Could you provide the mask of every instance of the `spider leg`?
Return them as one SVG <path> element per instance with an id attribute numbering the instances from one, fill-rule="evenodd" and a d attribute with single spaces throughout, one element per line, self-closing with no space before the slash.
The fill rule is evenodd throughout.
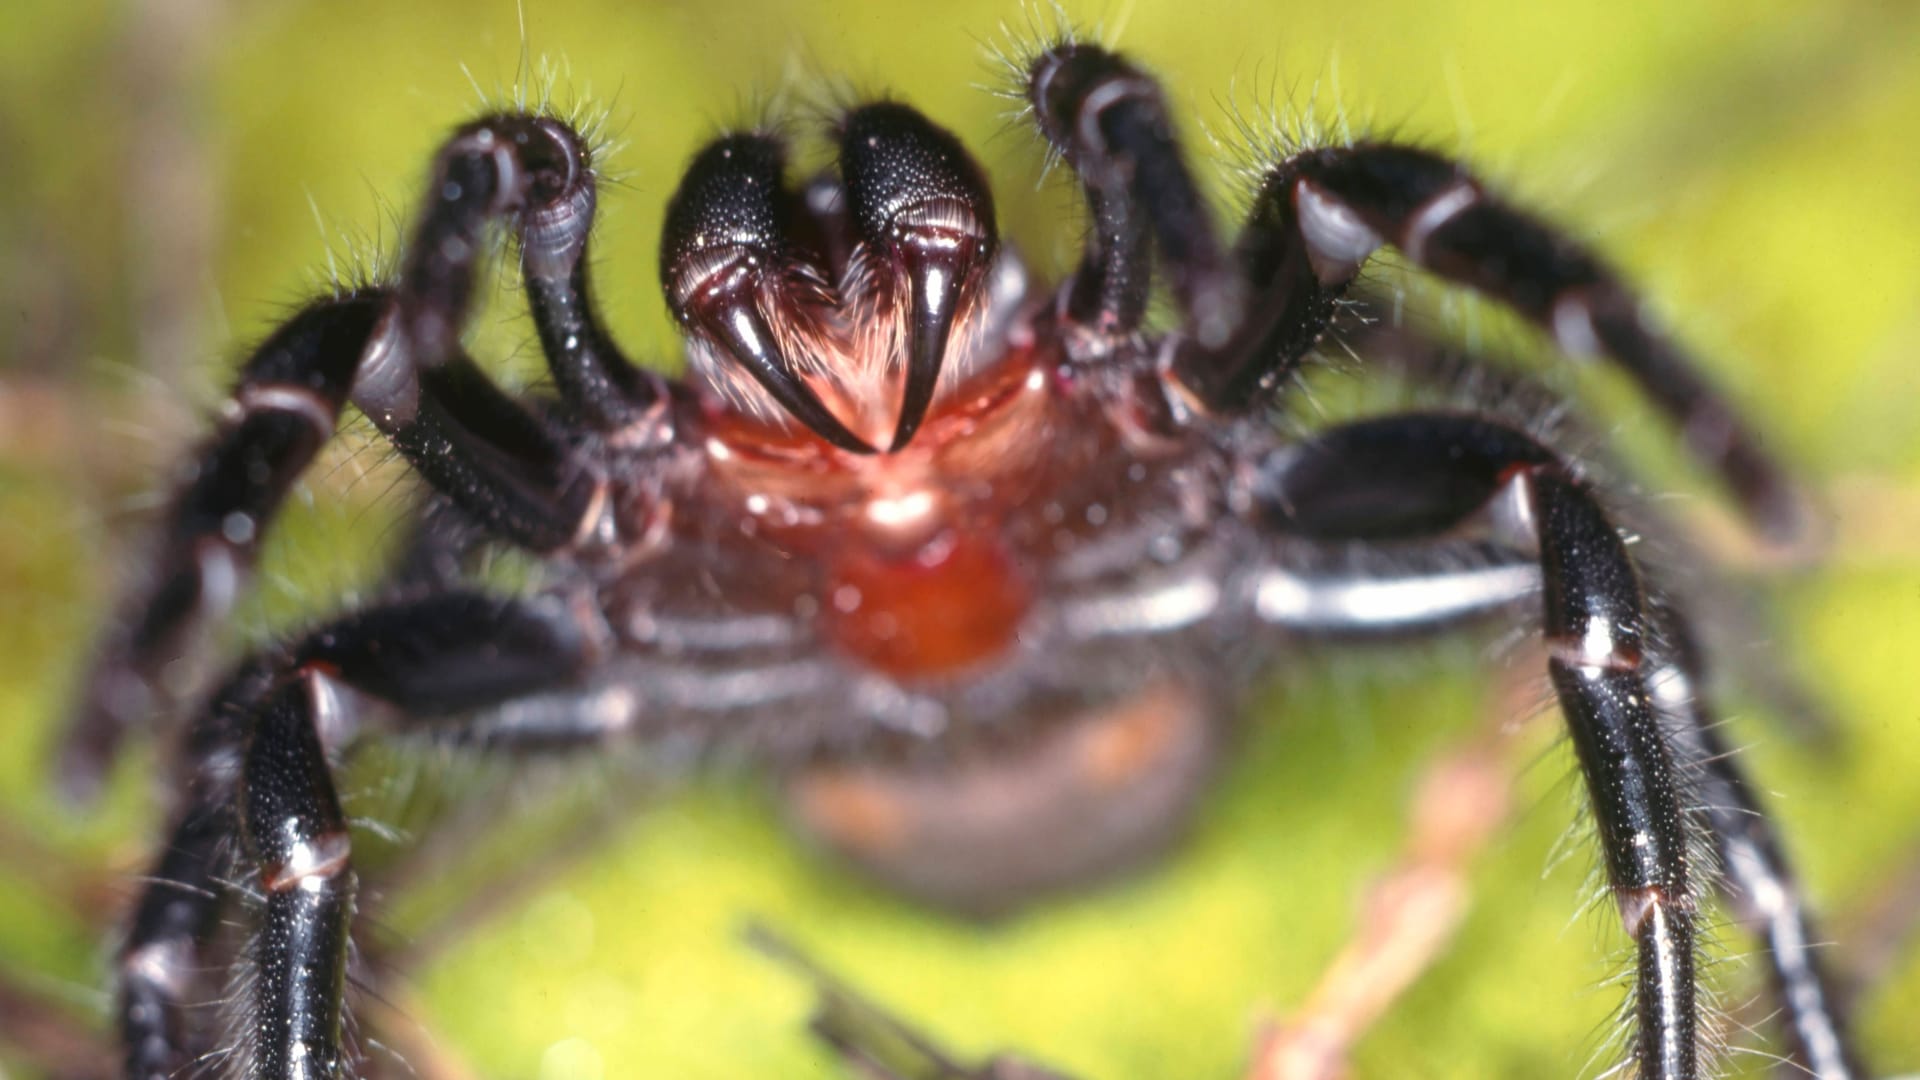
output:
<path id="1" fill-rule="evenodd" d="M 1565 397 L 1525 372 L 1517 358 L 1474 353 L 1394 322 L 1379 297 L 1350 301 L 1369 318 L 1346 339 L 1370 370 L 1380 368 L 1421 391 L 1419 408 L 1463 407 L 1491 414 L 1532 431 L 1540 430 L 1542 418 L 1549 418 L 1543 437 L 1552 445 L 1590 465 L 1598 463 L 1608 475 L 1618 475 L 1619 463 L 1610 459 L 1608 440 L 1568 409 Z M 1646 503 L 1625 506 L 1633 515 L 1621 525 L 1657 543 L 1663 551 L 1679 551 L 1688 564 L 1683 601 L 1705 650 L 1723 661 L 1721 670 L 1764 706 L 1769 719 L 1783 723 L 1796 741 L 1821 750 L 1831 750 L 1837 735 L 1837 721 L 1812 690 L 1794 657 L 1752 645 L 1747 628 L 1765 620 L 1758 593 L 1744 585 L 1739 558 L 1712 548 L 1700 552 L 1695 537 Z M 1670 573 L 1659 583 L 1670 598 L 1678 582 Z M 1693 572 L 1706 567 L 1728 567 L 1734 568 L 1708 573 Z"/>
<path id="2" fill-rule="evenodd" d="M 1186 312 L 1194 337 L 1208 347 L 1224 346 L 1242 318 L 1243 284 L 1217 237 L 1208 208 L 1178 148 L 1170 114 L 1157 83 L 1124 58 L 1096 46 L 1066 40 L 1041 51 L 1028 64 L 1026 93 L 1041 131 L 1082 180 L 1092 221 L 1085 254 L 1064 295 L 1066 317 L 1102 335 L 1119 336 L 1137 330 L 1145 313 L 1151 278 L 1150 238 L 1169 269 L 1172 290 Z"/>
<path id="3" fill-rule="evenodd" d="M 1209 409 L 1241 410 L 1264 398 L 1258 391 L 1292 370 L 1326 330 L 1341 296 L 1372 252 L 1389 242 L 1418 266 L 1501 300 L 1546 329 L 1570 355 L 1610 357 L 1679 426 L 1689 451 L 1718 473 L 1750 519 L 1772 540 L 1792 540 L 1804 530 L 1804 509 L 1783 469 L 1690 357 L 1644 314 L 1639 298 L 1587 248 L 1492 194 L 1459 164 L 1427 151 L 1382 142 L 1316 149 L 1293 155 L 1271 168 L 1231 257 L 1224 252 L 1174 135 L 1158 85 L 1124 58 L 1094 46 L 1066 41 L 1041 51 L 1029 64 L 1027 94 L 1043 134 L 1082 178 L 1094 224 L 1081 265 L 1067 289 L 1065 313 L 1074 322 L 1109 335 L 1130 332 L 1141 323 L 1150 284 L 1149 236 L 1166 264 L 1193 342 L 1174 357 L 1173 372 Z"/>
<path id="4" fill-rule="evenodd" d="M 347 616 L 320 628 L 281 654 L 257 657 L 242 666 L 198 720 L 189 738 L 184 808 L 140 897 L 121 956 L 118 1019 L 129 1080 L 171 1077 L 198 1053 L 187 997 L 221 913 L 227 878 L 237 869 L 250 873 L 264 907 L 251 955 L 255 966 L 238 1046 L 262 1078 L 342 1076 L 342 1006 L 355 882 L 348 834 L 332 781 L 329 758 L 353 739 L 367 706 L 379 704 L 413 717 L 456 715 L 565 684 L 589 661 L 598 628 L 582 625 L 576 611 L 558 602 L 503 600 L 474 593 L 451 593 Z"/>
<path id="5" fill-rule="evenodd" d="M 163 686 L 166 665 L 199 649 L 208 623 L 222 615 L 234 600 L 266 526 L 298 478 L 331 435 L 383 307 L 377 295 L 354 295 L 318 303 L 295 315 L 260 346 L 242 368 L 218 433 L 197 455 L 197 461 L 165 513 L 146 583 L 125 596 L 112 628 L 100 641 L 62 745 L 61 774 L 67 791 L 83 794 L 95 787 L 126 729 L 152 715 L 156 701 L 184 697 L 186 689 Z"/>
<path id="6" fill-rule="evenodd" d="M 590 289 L 587 247 L 597 203 L 596 179 L 585 138 L 553 117 L 508 115 L 483 119 L 463 130 L 512 145 L 506 162 L 530 177 L 525 202 L 517 214 L 507 213 L 507 224 L 519 246 L 526 293 L 535 329 L 564 404 L 595 429 L 629 439 L 657 437 L 673 387 L 667 379 L 631 364 L 612 337 L 596 309 Z"/>
<path id="7" fill-rule="evenodd" d="M 1376 248 L 1391 243 L 1414 265 L 1500 300 L 1550 333 L 1562 350 L 1577 357 L 1600 356 L 1619 366 L 1678 427 L 1689 451 L 1720 477 L 1750 521 L 1769 539 L 1785 542 L 1800 536 L 1807 522 L 1794 486 L 1754 432 L 1675 341 L 1649 318 L 1639 297 L 1587 247 L 1492 193 L 1458 163 L 1428 151 L 1383 142 L 1306 150 L 1275 165 L 1260 190 L 1236 250 L 1255 296 L 1254 315 L 1231 348 L 1186 348 L 1174 362 L 1174 374 L 1211 408 L 1240 411 L 1263 398 L 1257 391 L 1292 371 L 1327 327 L 1335 302 Z"/>
<path id="8" fill-rule="evenodd" d="M 1549 450 L 1519 431 L 1471 416 L 1429 413 L 1394 416 L 1339 426 L 1308 443 L 1282 448 L 1258 464 L 1251 499 L 1256 512 L 1274 530 L 1324 541 L 1431 534 L 1490 504 L 1510 547 L 1537 552 L 1549 675 L 1565 715 L 1594 809 L 1608 874 L 1623 923 L 1637 947 L 1635 1053 L 1642 1076 L 1655 1080 L 1691 1080 L 1700 1074 L 1694 964 L 1696 889 L 1689 858 L 1684 783 L 1649 687 L 1645 661 L 1651 630 L 1647 601 L 1625 543 L 1585 484 Z"/>
<path id="9" fill-rule="evenodd" d="M 1703 691 L 1703 656 L 1678 613 L 1664 604 L 1653 614 L 1660 640 L 1647 681 L 1658 709 L 1675 719 L 1669 737 L 1689 770 L 1692 793 L 1711 829 L 1725 876 L 1719 883 L 1744 922 L 1765 938 L 1773 980 L 1797 1060 L 1820 1078 L 1865 1076 L 1834 982 L 1811 946 L 1819 940 L 1795 878 L 1754 792 L 1725 745 Z M 1491 499 L 1485 471 L 1451 490 L 1398 456 L 1390 419 L 1364 424 L 1361 436 L 1378 456 L 1352 455 L 1338 448 L 1290 448 L 1273 457 L 1254 501 L 1324 543 L 1337 536 L 1366 539 L 1409 538 L 1445 530 Z M 1398 578 L 1343 581 L 1338 573 L 1301 573 L 1296 553 L 1256 578 L 1256 600 L 1265 619 L 1293 631 L 1317 635 L 1435 629 L 1494 610 L 1503 584 L 1509 587 L 1507 606 L 1527 597 L 1531 583 L 1502 573 L 1503 562 L 1483 556 L 1463 561 L 1466 541 L 1457 541 L 1443 559 L 1427 558 L 1431 573 L 1410 559 Z M 1415 457 L 1419 439 L 1409 439 L 1401 451 Z M 1473 424 L 1462 418 L 1445 418 L 1452 427 Z"/>
<path id="10" fill-rule="evenodd" d="M 349 396 L 433 486 L 492 535 L 542 552 L 591 538 L 606 522 L 605 481 L 545 423 L 494 386 L 457 343 L 469 308 L 487 225 L 506 218 L 520 236 L 537 323 L 568 403 L 608 425 L 662 422 L 665 383 L 630 372 L 599 328 L 585 299 L 584 247 L 593 191 L 576 136 L 552 119 L 517 116 L 485 118 L 456 132 L 436 159 L 432 197 L 419 216 L 396 286 L 361 290 L 311 304 L 275 332 L 243 366 L 222 426 L 166 512 L 150 584 L 129 594 L 91 665 L 61 752 L 66 789 L 82 795 L 97 785 L 125 730 L 187 694 L 198 663 L 167 671 L 181 657 L 197 661 L 208 626 L 234 602 L 267 527 L 297 479 L 332 435 Z"/>
<path id="11" fill-rule="evenodd" d="M 382 410 L 376 422 L 434 486 L 490 533 L 538 550 L 572 543 L 600 520 L 604 483 L 460 353 L 423 372 L 406 365 L 403 348 L 385 331 L 394 296 L 380 289 L 314 303 L 269 338 L 243 369 L 224 430 L 217 434 L 162 520 L 160 549 L 147 585 L 125 598 L 120 619 L 98 647 L 62 749 L 61 771 L 68 790 L 84 793 L 96 785 L 125 731 L 189 692 L 185 679 L 167 669 L 183 656 L 197 665 L 211 623 L 229 608 L 243 586 L 263 535 L 299 477 L 330 437 L 348 392 L 371 413 L 405 387 L 407 412 Z"/>
<path id="12" fill-rule="evenodd" d="M 1703 659 L 1684 620 L 1670 608 L 1659 613 L 1662 643 L 1659 666 L 1651 678 L 1658 706 L 1677 720 L 1675 740 L 1693 743 L 1686 756 L 1698 765 L 1697 798 L 1712 829 L 1724 875 L 1722 886 L 1739 919 L 1765 941 L 1771 975 L 1795 1061 L 1820 1080 L 1852 1080 L 1870 1075 L 1862 1064 L 1843 1009 L 1843 995 L 1818 954 L 1819 935 L 1780 842 L 1753 788 L 1724 738 L 1706 692 Z"/>
<path id="13" fill-rule="evenodd" d="M 519 242 L 536 327 L 564 400 L 598 426 L 611 431 L 656 415 L 669 389 L 664 379 L 637 371 L 621 355 L 590 306 L 587 289 L 585 249 L 595 204 L 594 178 L 582 138 L 557 120 L 540 116 L 505 114 L 480 118 L 456 130 L 437 154 L 428 187 L 429 199 L 418 215 L 395 292 L 401 331 L 412 365 L 428 372 L 458 354 L 458 337 L 468 318 L 477 272 L 485 261 L 487 229 L 504 223 Z M 403 412 L 409 396 L 402 382 L 389 406 Z"/>

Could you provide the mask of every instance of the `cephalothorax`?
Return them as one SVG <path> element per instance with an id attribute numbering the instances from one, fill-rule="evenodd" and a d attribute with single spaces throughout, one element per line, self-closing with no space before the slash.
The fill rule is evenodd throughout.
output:
<path id="1" fill-rule="evenodd" d="M 1237 241 L 1224 245 L 1182 157 L 1156 83 L 1116 53 L 1066 40 L 1031 56 L 1024 95 L 1043 134 L 1083 183 L 1090 217 L 1083 262 L 1058 288 L 1035 284 L 997 236 L 991 191 L 959 141 L 902 103 L 848 108 L 834 127 L 838 169 L 793 186 L 778 134 L 728 133 L 698 153 L 669 207 L 660 256 L 667 301 L 690 342 L 690 374 L 676 381 L 629 364 L 595 315 L 586 266 L 597 184 L 586 143 L 555 116 L 502 113 L 466 124 L 444 143 L 395 279 L 311 303 L 247 361 L 222 424 L 166 520 L 151 579 L 102 646 L 67 751 L 70 777 L 96 776 L 123 732 L 181 690 L 165 673 L 241 586 L 263 529 L 351 400 L 432 489 L 393 601 L 344 616 L 245 662 L 200 706 L 188 735 L 179 811 L 122 951 L 118 1017 L 129 1077 L 172 1077 L 201 1059 L 266 1077 L 334 1077 L 357 1071 L 341 1033 L 355 873 L 331 764 L 359 740 L 408 727 L 487 747 L 591 747 L 613 739 L 758 751 L 781 772 L 808 827 L 879 876 L 946 905 L 987 912 L 1135 861 L 1171 837 L 1218 756 L 1222 724 L 1254 676 L 1301 637 L 1432 633 L 1502 614 L 1538 627 L 1592 802 L 1609 882 L 1637 951 L 1632 1054 L 1644 1077 L 1702 1075 L 1694 954 L 1707 873 L 1695 856 L 1717 848 L 1729 892 L 1765 930 L 1794 1054 L 1825 1078 L 1859 1075 L 1829 988 L 1803 945 L 1813 937 L 1765 821 L 1712 729 L 1682 614 L 1656 601 L 1579 465 L 1489 411 L 1422 411 L 1348 423 L 1295 443 L 1275 432 L 1267 410 L 1329 327 L 1355 275 L 1377 247 L 1510 305 L 1571 353 L 1603 356 L 1626 371 L 1765 532 L 1796 528 L 1793 492 L 1749 432 L 1603 263 L 1431 151 L 1373 141 L 1303 149 L 1271 161 Z M 555 397 L 520 401 L 497 390 L 459 345 L 490 231 L 512 234 Z M 262 898 L 237 1030 L 209 1031 L 200 972 L 236 876 Z M 548 571 L 533 595 L 493 595 L 448 569 L 489 543 L 537 552 Z M 1181 318 L 1164 333 L 1143 326 L 1156 264 Z"/>

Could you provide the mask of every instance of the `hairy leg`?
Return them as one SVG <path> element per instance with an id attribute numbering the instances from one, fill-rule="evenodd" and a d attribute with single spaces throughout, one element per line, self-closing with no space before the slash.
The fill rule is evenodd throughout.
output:
<path id="1" fill-rule="evenodd" d="M 1507 547 L 1537 552 L 1548 673 L 1561 705 L 1586 782 L 1619 915 L 1637 947 L 1634 1054 L 1644 1078 L 1691 1080 L 1701 1074 L 1701 1023 L 1696 1002 L 1695 956 L 1698 891 L 1689 853 L 1688 793 L 1643 670 L 1653 628 L 1638 573 L 1619 534 L 1584 483 L 1546 448 L 1516 430 L 1467 415 L 1407 414 L 1339 426 L 1306 443 L 1276 451 L 1260 464 L 1251 499 L 1274 532 L 1327 540 L 1427 534 L 1491 505 Z"/>
<path id="2" fill-rule="evenodd" d="M 469 593 L 453 593 L 340 618 L 282 652 L 248 661 L 213 700 L 191 730 L 181 779 L 182 809 L 138 901 L 121 954 L 118 1011 L 127 1078 L 166 1078 L 209 1050 L 241 1053 L 266 1077 L 343 1076 L 343 1001 L 355 881 L 348 833 L 331 777 L 333 754 L 352 741 L 370 705 L 421 717 L 456 715 L 568 683 L 585 665 L 597 634 L 572 609 L 551 601 L 510 601 Z M 233 881 L 257 897 L 262 908 L 250 953 L 254 974 L 241 1010 L 243 1029 L 212 1041 L 190 1006 Z"/>
<path id="3" fill-rule="evenodd" d="M 585 297 L 584 247 L 594 199 L 592 178 L 579 137 L 551 118 L 496 115 L 457 130 L 436 158 L 433 177 L 395 285 L 350 292 L 311 304 L 276 331 L 244 364 L 219 427 L 165 512 L 145 582 L 125 594 L 112 629 L 102 636 L 63 744 L 61 770 L 68 790 L 84 794 L 96 786 L 126 731 L 195 696 L 201 682 L 209 630 L 243 588 L 259 544 L 298 478 L 329 439 L 350 396 L 430 483 L 491 536 L 541 551 L 598 539 L 607 530 L 605 480 L 544 421 L 498 390 L 459 348 L 489 227 L 504 222 L 521 242 L 535 318 L 569 409 L 633 440 L 637 424 L 664 425 L 669 384 L 630 368 L 606 336 Z"/>

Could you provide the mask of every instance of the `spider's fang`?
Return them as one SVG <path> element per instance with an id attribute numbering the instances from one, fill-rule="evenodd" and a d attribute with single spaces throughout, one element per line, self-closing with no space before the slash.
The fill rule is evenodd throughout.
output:
<path id="1" fill-rule="evenodd" d="M 916 433 L 931 405 L 953 328 L 969 276 L 967 264 L 977 257 L 980 238 L 957 233 L 939 234 L 929 232 L 896 247 L 911 283 L 911 332 L 903 400 L 890 450 L 895 452 L 905 447 Z"/>
<path id="2" fill-rule="evenodd" d="M 738 363 L 784 409 L 830 443 L 853 453 L 871 454 L 874 448 L 846 427 L 802 378 L 766 313 L 803 307 L 812 301 L 796 285 L 805 275 L 789 244 L 792 197 L 783 185 L 784 153 L 778 141 L 763 134 L 722 136 L 697 155 L 668 206 L 661 248 L 661 277 L 671 311 L 683 325 Z"/>
<path id="3" fill-rule="evenodd" d="M 858 108 L 846 117 L 841 131 L 840 160 L 850 212 L 862 244 L 883 255 L 908 290 L 908 340 L 903 398 L 890 450 L 899 451 L 911 441 L 931 407 L 954 328 L 997 248 L 992 199 L 988 184 L 957 138 L 905 105 L 881 103 Z"/>
<path id="4" fill-rule="evenodd" d="M 700 287 L 700 310 L 691 314 L 690 323 L 739 363 L 784 409 L 833 445 L 853 453 L 872 454 L 873 448 L 841 422 L 795 371 L 789 358 L 781 351 L 773 330 L 755 301 L 755 290 L 746 278 L 753 275 L 751 258 L 731 259 Z"/>

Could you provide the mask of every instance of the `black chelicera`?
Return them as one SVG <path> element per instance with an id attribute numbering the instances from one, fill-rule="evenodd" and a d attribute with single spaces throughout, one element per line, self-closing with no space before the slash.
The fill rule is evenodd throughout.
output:
<path id="1" fill-rule="evenodd" d="M 1655 592 L 1582 464 L 1490 409 L 1426 410 L 1345 423 L 1298 442 L 1277 433 L 1270 409 L 1335 321 L 1358 272 L 1377 248 L 1512 306 L 1570 354 L 1602 356 L 1633 378 L 1764 535 L 1787 538 L 1800 524 L 1792 488 L 1749 430 L 1603 262 L 1434 152 L 1380 141 L 1305 149 L 1270 163 L 1236 244 L 1222 246 L 1153 79 L 1113 52 L 1065 40 L 1030 57 L 1024 93 L 1042 133 L 1082 182 L 1091 217 L 1082 264 L 1058 289 L 1035 286 L 997 236 L 989 186 L 958 140 L 904 104 L 868 103 L 837 120 L 838 170 L 790 187 L 781 137 L 761 131 L 724 135 L 697 155 L 669 206 L 660 259 L 667 300 L 690 342 L 690 373 L 677 381 L 632 365 L 607 334 L 590 297 L 587 250 L 598 190 L 584 139 L 549 114 L 493 114 L 458 129 L 440 151 L 397 276 L 311 303 L 259 346 L 163 525 L 150 574 L 101 645 L 65 748 L 69 784 L 93 783 L 128 729 L 203 697 L 184 733 L 175 818 L 120 952 L 118 1018 L 128 1078 L 185 1076 L 200 1064 L 257 1077 L 338 1077 L 360 1068 L 343 1030 L 356 880 L 333 764 L 368 739 L 413 732 L 490 749 L 591 748 L 616 740 L 763 753 L 807 828 L 868 871 L 937 903 L 989 912 L 1137 861 L 1174 835 L 1227 741 L 1224 723 L 1256 674 L 1311 640 L 1430 634 L 1500 617 L 1536 627 L 1587 786 L 1614 901 L 1636 949 L 1630 1056 L 1643 1077 L 1703 1076 L 1708 1037 L 1695 984 L 1703 905 L 1713 884 L 1764 937 L 1792 1054 L 1823 1078 L 1862 1076 L 1793 879 L 1699 692 L 1700 660 L 1682 614 Z M 430 489 L 390 598 L 248 659 L 208 694 L 195 675 L 209 626 L 244 585 L 261 535 L 350 402 L 370 418 Z M 494 228 L 517 241 L 528 300 L 556 393 L 522 401 L 497 390 L 460 343 Z M 214 941 L 239 892 L 256 898 L 239 1010 L 195 1008 L 219 993 Z M 503 596 L 462 575 L 466 557 L 495 544 L 545 560 L 537 591 Z M 1182 317 L 1164 333 L 1144 323 L 1156 264 Z"/>

